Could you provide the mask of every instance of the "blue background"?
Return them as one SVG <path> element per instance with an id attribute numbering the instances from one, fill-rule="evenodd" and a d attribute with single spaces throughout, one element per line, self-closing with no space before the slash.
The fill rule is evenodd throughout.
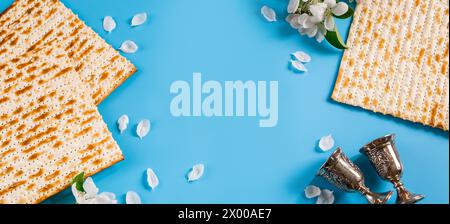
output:
<path id="1" fill-rule="evenodd" d="M 393 186 L 378 178 L 366 159 L 359 154 L 358 148 L 372 139 L 390 133 L 397 133 L 397 144 L 405 169 L 403 180 L 409 190 L 427 195 L 423 203 L 449 203 L 449 144 L 447 132 L 333 102 L 330 97 L 342 54 L 325 43 L 317 44 L 315 40 L 302 37 L 284 21 L 287 0 L 177 0 L 167 1 L 145 0 L 62 0 L 66 5 L 77 13 L 91 27 L 117 49 L 124 40 L 133 39 L 141 49 L 134 55 L 126 55 L 140 70 L 129 79 L 100 104 L 99 109 L 123 152 L 126 159 L 94 176 L 94 180 L 102 191 L 114 192 L 123 204 L 126 191 L 133 190 L 138 192 L 145 203 L 315 203 L 315 199 L 305 199 L 303 189 L 310 183 L 335 190 L 336 203 L 366 203 L 360 195 L 343 193 L 314 176 L 317 170 L 332 152 L 322 153 L 316 148 L 319 137 L 332 133 L 338 146 L 342 146 L 346 154 L 360 166 L 366 175 L 366 184 L 375 191 L 389 191 Z M 192 81 L 192 72 L 201 72 L 203 80 L 254 80 L 279 81 L 279 122 L 275 128 L 258 128 L 258 118 L 194 117 L 175 118 L 171 116 L 169 105 L 173 96 L 169 92 L 170 84 L 177 80 Z M 303 74 L 292 73 L 287 67 L 291 52 L 302 50 L 310 54 L 314 60 L 306 65 L 310 72 Z M 193 164 L 205 163 L 206 170 L 203 178 L 193 183 L 187 183 L 185 176 Z M 140 141 L 134 133 L 138 121 L 145 118 L 151 119 L 153 126 L 151 133 Z M 265 4 L 274 8 L 278 13 L 278 23 L 267 23 L 260 14 L 260 7 Z M 154 168 L 161 184 L 152 193 L 146 183 L 145 170 L 149 167 Z M 142 12 L 149 12 L 149 20 L 142 27 L 130 28 L 129 23 L 133 15 Z M 117 132 L 116 119 L 124 113 L 130 116 L 130 128 L 122 135 Z M 107 15 L 114 16 L 118 26 L 110 35 L 102 30 L 102 18 Z M 74 203 L 70 191 L 65 190 L 44 203 Z M 342 20 L 337 23 L 346 37 L 351 20 Z M 1 11 L 11 4 L 13 0 L 1 0 L 0 6 Z"/>

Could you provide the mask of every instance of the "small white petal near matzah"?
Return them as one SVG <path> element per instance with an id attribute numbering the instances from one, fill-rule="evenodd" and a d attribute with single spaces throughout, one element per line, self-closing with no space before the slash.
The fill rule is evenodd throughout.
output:
<path id="1" fill-rule="evenodd" d="M 145 119 L 139 122 L 136 129 L 136 132 L 139 138 L 142 139 L 148 134 L 151 129 L 151 122 L 149 120 Z"/>
<path id="2" fill-rule="evenodd" d="M 117 120 L 118 128 L 121 134 L 127 129 L 129 122 L 129 117 L 126 115 L 121 115 L 123 116 L 119 117 L 118 122 Z"/>
<path id="3" fill-rule="evenodd" d="M 119 49 L 122 51 L 122 52 L 131 54 L 136 52 L 138 49 L 138 47 L 136 43 L 130 40 L 126 40 L 128 41 L 124 41 Z"/>
<path id="4" fill-rule="evenodd" d="M 141 204 L 141 199 L 140 197 L 136 192 L 132 191 L 128 191 L 126 194 L 126 204 Z"/>
<path id="5" fill-rule="evenodd" d="M 116 23 L 112 17 L 110 16 L 106 16 L 103 21 L 103 26 L 104 30 L 110 33 L 111 32 L 116 28 Z"/>
<path id="6" fill-rule="evenodd" d="M 131 26 L 138 26 L 144 24 L 147 19 L 147 13 L 140 13 L 136 15 L 132 18 Z"/>

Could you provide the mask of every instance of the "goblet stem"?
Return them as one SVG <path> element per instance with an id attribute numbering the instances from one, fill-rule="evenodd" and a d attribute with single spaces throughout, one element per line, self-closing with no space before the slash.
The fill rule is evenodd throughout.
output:
<path id="1" fill-rule="evenodd" d="M 365 187 L 361 187 L 360 191 L 362 195 L 366 197 L 367 201 L 371 204 L 386 204 L 386 203 L 391 197 L 393 192 L 391 191 L 383 193 L 375 193 L 371 191 L 367 187 L 363 186 Z"/>
<path id="2" fill-rule="evenodd" d="M 400 181 L 393 182 L 394 184 L 395 190 L 396 188 L 397 194 L 396 203 L 399 204 L 412 204 L 416 203 L 424 198 L 426 196 L 419 194 L 414 194 L 408 191 L 403 185 Z"/>

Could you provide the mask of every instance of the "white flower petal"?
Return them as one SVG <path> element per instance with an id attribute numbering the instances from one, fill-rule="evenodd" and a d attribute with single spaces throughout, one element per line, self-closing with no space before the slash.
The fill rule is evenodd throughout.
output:
<path id="1" fill-rule="evenodd" d="M 293 68 L 297 71 L 302 72 L 306 72 L 308 71 L 304 65 L 302 65 L 304 64 L 296 60 L 292 60 L 290 61 L 292 68 Z"/>
<path id="2" fill-rule="evenodd" d="M 323 2 L 328 6 L 326 7 L 331 8 L 335 7 L 336 3 L 336 0 L 325 0 Z"/>
<path id="3" fill-rule="evenodd" d="M 88 177 L 83 184 L 83 188 L 86 193 L 86 196 L 89 197 L 94 197 L 98 194 L 99 190 L 96 186 L 91 177 Z"/>
<path id="4" fill-rule="evenodd" d="M 302 51 L 298 51 L 291 54 L 296 60 L 297 60 L 303 63 L 307 63 L 311 61 L 311 56 L 306 53 Z"/>
<path id="5" fill-rule="evenodd" d="M 129 120 L 128 116 L 124 114 L 120 117 L 119 118 L 117 122 L 118 126 L 118 128 L 121 134 L 126 130 L 129 123 Z"/>
<path id="6" fill-rule="evenodd" d="M 324 25 L 326 29 L 326 30 L 330 31 L 334 31 L 335 26 L 335 22 L 332 16 L 330 15 L 331 16 L 327 16 L 325 20 Z"/>
<path id="7" fill-rule="evenodd" d="M 304 27 L 302 28 L 308 29 L 313 27 L 317 25 L 316 24 L 312 22 L 313 18 L 314 17 L 312 17 L 308 15 L 307 14 L 307 18 L 303 20 L 303 23 L 301 25 Z"/>
<path id="8" fill-rule="evenodd" d="M 113 193 L 105 192 L 100 194 L 95 197 L 95 201 L 91 201 L 95 204 L 117 204 L 117 200 L 115 199 L 115 195 Z"/>
<path id="9" fill-rule="evenodd" d="M 141 199 L 140 197 L 136 192 L 132 191 L 128 191 L 126 195 L 126 204 L 143 204 L 141 203 Z"/>
<path id="10" fill-rule="evenodd" d="M 294 16 L 291 19 L 290 24 L 292 28 L 296 29 L 300 28 L 301 25 L 300 25 L 298 21 L 300 20 L 298 18 L 301 16 L 298 14 L 292 14 Z"/>
<path id="11" fill-rule="evenodd" d="M 84 198 L 85 194 L 84 193 L 77 190 L 75 182 L 71 187 L 72 193 L 75 199 L 77 204 L 83 204 L 84 202 Z"/>
<path id="12" fill-rule="evenodd" d="M 98 195 L 99 196 L 104 197 L 112 201 L 117 199 L 116 198 L 116 197 L 114 193 L 108 192 L 103 192 Z"/>
<path id="13" fill-rule="evenodd" d="M 116 23 L 114 19 L 110 16 L 106 16 L 103 21 L 103 26 L 104 30 L 110 33 L 111 32 L 116 28 Z"/>
<path id="14" fill-rule="evenodd" d="M 150 168 L 148 168 L 146 172 L 147 174 L 147 182 L 151 189 L 154 190 L 159 184 L 159 180 L 154 171 Z"/>
<path id="15" fill-rule="evenodd" d="M 332 149 L 335 143 L 335 141 L 332 136 L 331 134 L 326 136 L 325 136 L 320 139 L 319 144 L 319 148 L 324 151 L 328 151 L 328 150 Z"/>
<path id="16" fill-rule="evenodd" d="M 340 16 L 345 14 L 348 10 L 348 5 L 344 2 L 340 2 L 332 9 L 332 13 L 337 16 Z"/>
<path id="17" fill-rule="evenodd" d="M 204 172 L 204 164 L 197 164 L 195 165 L 194 165 L 190 172 L 188 174 L 188 181 L 190 182 L 195 181 L 199 179 L 203 176 Z"/>
<path id="18" fill-rule="evenodd" d="M 319 187 L 312 185 L 307 186 L 304 190 L 305 194 L 305 196 L 309 199 L 314 198 L 319 196 L 321 193 L 321 191 Z"/>
<path id="19" fill-rule="evenodd" d="M 316 23 L 321 22 L 324 20 L 324 15 L 327 8 L 327 5 L 324 3 L 317 3 L 315 4 L 310 6 L 309 8 L 312 15 L 313 16 L 312 21 L 312 22 Z"/>
<path id="20" fill-rule="evenodd" d="M 147 18 L 147 13 L 140 13 L 138 14 L 137 14 L 133 17 L 131 22 L 131 26 L 133 26 L 133 27 L 141 25 L 146 22 Z"/>
<path id="21" fill-rule="evenodd" d="M 300 0 L 290 0 L 288 6 L 287 10 L 289 14 L 290 13 L 295 13 L 298 9 L 300 2 Z"/>
<path id="22" fill-rule="evenodd" d="M 301 27 L 298 29 L 299 34 L 303 36 L 306 34 L 306 29 Z"/>
<path id="23" fill-rule="evenodd" d="M 139 138 L 141 139 L 146 136 L 149 132 L 151 128 L 151 124 L 149 120 L 145 119 L 139 122 L 137 127 L 136 132 Z"/>
<path id="24" fill-rule="evenodd" d="M 271 8 L 267 6 L 263 6 L 261 9 L 261 13 L 266 20 L 270 22 L 275 22 L 276 20 L 276 15 L 275 11 Z"/>
<path id="25" fill-rule="evenodd" d="M 316 25 L 310 28 L 308 28 L 304 31 L 306 31 L 306 35 L 311 38 L 316 36 L 316 35 L 318 31 L 318 26 Z"/>
<path id="26" fill-rule="evenodd" d="M 301 14 L 298 18 L 298 22 L 303 28 L 307 28 L 308 27 L 304 27 L 304 25 L 309 16 L 307 13 L 305 13 Z"/>
<path id="27" fill-rule="evenodd" d="M 335 199 L 332 191 L 325 189 L 324 188 L 321 192 L 321 193 L 317 199 L 316 204 L 333 204 Z"/>
<path id="28" fill-rule="evenodd" d="M 138 49 L 138 47 L 136 43 L 130 40 L 126 40 L 128 41 L 124 41 L 119 49 L 120 50 L 125 53 L 135 53 Z"/>
<path id="29" fill-rule="evenodd" d="M 286 22 L 291 23 L 291 21 L 295 14 L 288 14 L 285 19 Z"/>
<path id="30" fill-rule="evenodd" d="M 325 39 L 325 36 L 322 32 L 318 32 L 315 37 L 317 42 L 320 43 Z"/>

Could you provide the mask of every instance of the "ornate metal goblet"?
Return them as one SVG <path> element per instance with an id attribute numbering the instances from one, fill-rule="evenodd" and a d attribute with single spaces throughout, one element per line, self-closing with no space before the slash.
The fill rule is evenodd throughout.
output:
<path id="1" fill-rule="evenodd" d="M 394 186 L 397 191 L 397 196 L 396 203 L 401 204 L 412 204 L 417 202 L 423 199 L 425 195 L 414 194 L 410 192 L 405 188 L 400 180 L 403 172 L 403 166 L 400 160 L 398 152 L 395 146 L 395 135 L 391 134 L 377 139 L 369 143 L 361 148 L 360 152 L 366 156 L 367 156 L 371 163 L 375 168 L 380 177 L 381 177 L 385 180 L 392 182 Z"/>
<path id="2" fill-rule="evenodd" d="M 361 171 L 351 160 L 346 157 L 341 148 L 337 148 L 337 149 L 322 166 L 318 171 L 317 176 L 323 177 L 331 183 L 343 190 L 349 192 L 353 192 L 357 191 L 361 193 L 367 199 L 370 204 L 385 204 L 390 198 L 392 194 L 392 191 L 380 194 L 374 193 L 370 191 L 370 189 L 365 186 L 363 173 Z"/>

